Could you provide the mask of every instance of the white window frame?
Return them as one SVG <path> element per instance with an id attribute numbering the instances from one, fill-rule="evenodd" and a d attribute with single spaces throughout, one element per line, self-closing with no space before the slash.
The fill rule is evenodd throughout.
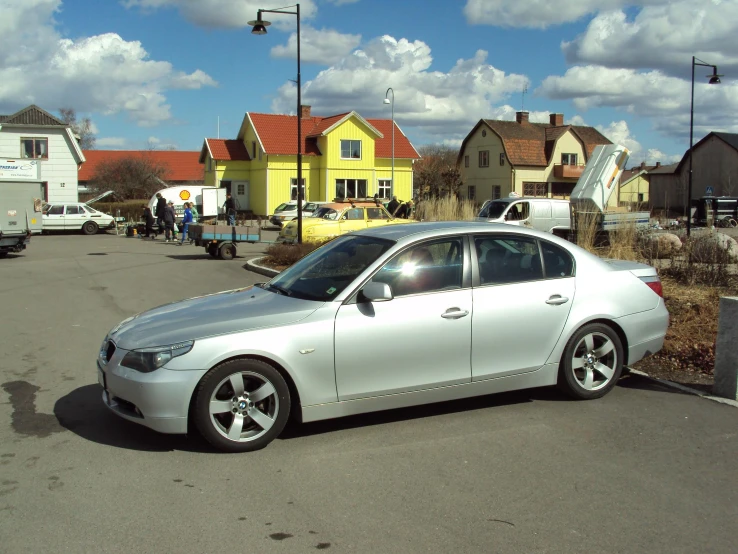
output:
<path id="1" fill-rule="evenodd" d="M 578 165 L 578 154 L 574 153 L 561 153 L 561 165 L 567 165 L 574 166 Z"/>
<path id="2" fill-rule="evenodd" d="M 378 186 L 377 191 L 379 198 L 383 198 L 390 199 L 392 198 L 392 179 L 378 179 Z M 387 193 L 383 195 L 383 190 Z"/>
<path id="3" fill-rule="evenodd" d="M 291 178 L 290 185 L 290 199 L 297 201 L 297 178 Z M 301 180 L 302 195 L 303 197 L 303 202 L 307 202 L 305 184 L 305 180 L 303 177 Z"/>
<path id="4" fill-rule="evenodd" d="M 344 160 L 362 160 L 362 141 L 357 139 L 341 139 L 340 144 L 340 158 Z M 358 157 L 350 155 L 349 157 L 344 157 L 343 153 L 344 149 L 344 143 L 349 143 L 349 152 L 350 154 L 354 152 L 354 143 L 358 143 Z"/>
<path id="5" fill-rule="evenodd" d="M 361 198 L 366 196 L 367 188 L 367 179 L 336 179 L 335 182 L 335 189 L 334 187 L 335 197 L 340 197 L 338 193 L 338 189 L 339 183 L 343 184 L 344 188 L 346 192 L 346 198 Z M 357 188 L 360 182 L 364 184 L 364 195 L 353 195 L 349 194 L 350 188 L 353 184 L 354 192 L 357 192 Z"/>

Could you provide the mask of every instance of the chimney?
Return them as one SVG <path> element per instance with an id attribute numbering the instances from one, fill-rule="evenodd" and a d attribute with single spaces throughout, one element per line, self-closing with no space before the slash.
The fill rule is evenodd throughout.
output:
<path id="1" fill-rule="evenodd" d="M 550 116 L 550 124 L 553 126 L 563 126 L 564 124 L 564 118 L 563 114 L 557 113 L 551 113 Z"/>
<path id="2" fill-rule="evenodd" d="M 300 115 L 301 119 L 307 119 L 311 117 L 311 106 L 307 105 L 301 105 L 300 108 Z"/>
<path id="3" fill-rule="evenodd" d="M 656 169 L 657 168 L 661 166 L 661 162 L 659 161 L 657 161 L 655 165 Z"/>
<path id="4" fill-rule="evenodd" d="M 642 161 L 640 165 L 641 170 L 645 169 L 646 165 L 645 161 Z"/>
<path id="5" fill-rule="evenodd" d="M 516 113 L 516 119 L 517 123 L 522 124 L 528 124 L 529 112 L 521 111 L 517 112 Z"/>

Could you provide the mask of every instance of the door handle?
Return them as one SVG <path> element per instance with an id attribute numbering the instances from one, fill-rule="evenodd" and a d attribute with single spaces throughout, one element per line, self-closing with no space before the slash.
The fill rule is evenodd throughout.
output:
<path id="1" fill-rule="evenodd" d="M 562 297 L 561 295 L 552 295 L 546 302 L 547 304 L 552 305 L 560 305 L 565 303 L 569 301 L 570 300 L 566 297 Z"/>
<path id="2" fill-rule="evenodd" d="M 450 308 L 440 316 L 446 319 L 458 319 L 466 316 L 470 313 L 468 311 L 462 310 L 456 307 Z"/>

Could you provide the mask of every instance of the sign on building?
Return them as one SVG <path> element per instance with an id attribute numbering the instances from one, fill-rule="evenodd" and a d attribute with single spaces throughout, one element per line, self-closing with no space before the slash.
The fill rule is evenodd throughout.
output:
<path id="1" fill-rule="evenodd" d="M 705 196 L 712 196 L 714 193 L 713 187 L 711 186 L 707 186 L 705 190 Z"/>
<path id="2" fill-rule="evenodd" d="M 39 180 L 39 165 L 37 160 L 23 160 L 0 159 L 0 179 L 29 180 Z"/>

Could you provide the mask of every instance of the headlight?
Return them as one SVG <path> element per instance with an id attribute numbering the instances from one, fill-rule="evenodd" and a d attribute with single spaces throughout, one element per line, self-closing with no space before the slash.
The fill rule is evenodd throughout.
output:
<path id="1" fill-rule="evenodd" d="M 194 341 L 189 341 L 180 343 L 174 345 L 134 350 L 128 352 L 121 361 L 121 365 L 144 373 L 152 372 L 168 363 L 171 359 L 188 353 L 194 345 Z"/>

